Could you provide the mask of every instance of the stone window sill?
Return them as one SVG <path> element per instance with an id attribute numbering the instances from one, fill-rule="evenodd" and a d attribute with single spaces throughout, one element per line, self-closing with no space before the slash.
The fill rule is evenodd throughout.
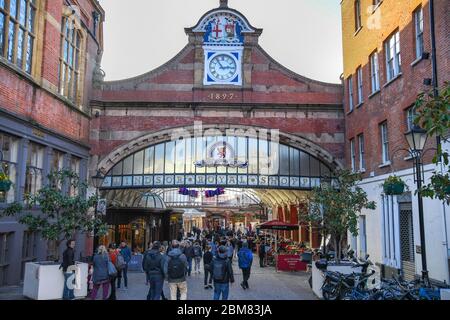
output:
<path id="1" fill-rule="evenodd" d="M 383 87 L 384 88 L 388 86 L 394 82 L 403 75 L 402 74 L 401 72 L 398 74 L 393 78 L 386 83 Z"/>
<path id="2" fill-rule="evenodd" d="M 368 99 L 369 98 L 370 99 L 381 92 L 381 91 L 379 88 L 378 90 L 369 95 Z"/>
<path id="3" fill-rule="evenodd" d="M 379 165 L 379 168 L 383 168 L 387 167 L 391 165 L 391 162 L 389 161 L 385 163 L 381 163 L 383 164 Z"/>
<path id="4" fill-rule="evenodd" d="M 416 60 L 412 62 L 410 66 L 413 67 L 420 63 L 421 61 L 425 60 L 423 56 L 420 57 L 416 59 Z"/>
<path id="5" fill-rule="evenodd" d="M 363 28 L 363 26 L 361 26 L 355 31 L 354 36 L 358 36 L 357 35 Z"/>
<path id="6" fill-rule="evenodd" d="M 364 101 L 362 102 L 357 105 L 356 106 L 355 108 L 357 109 L 361 107 L 364 103 Z"/>
<path id="7" fill-rule="evenodd" d="M 373 13 L 380 7 L 383 2 L 384 1 L 380 1 L 376 6 L 373 6 L 372 13 Z"/>

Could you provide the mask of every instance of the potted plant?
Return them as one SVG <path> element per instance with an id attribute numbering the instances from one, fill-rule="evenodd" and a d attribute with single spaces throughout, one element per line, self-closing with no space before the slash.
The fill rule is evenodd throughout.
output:
<path id="1" fill-rule="evenodd" d="M 387 195 L 399 195 L 404 193 L 406 186 L 406 185 L 403 180 L 396 176 L 389 176 L 384 182 L 382 185 L 385 193 Z"/>
<path id="2" fill-rule="evenodd" d="M 10 190 L 12 183 L 12 182 L 6 174 L 2 172 L 0 172 L 0 191 L 4 192 L 8 192 Z"/>

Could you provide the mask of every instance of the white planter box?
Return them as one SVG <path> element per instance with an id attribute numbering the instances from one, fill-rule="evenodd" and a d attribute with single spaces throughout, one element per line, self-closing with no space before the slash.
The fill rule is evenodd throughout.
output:
<path id="1" fill-rule="evenodd" d="M 59 264 L 43 262 L 38 263 L 32 262 L 26 264 L 25 269 L 23 295 L 31 299 L 38 300 L 53 300 L 62 299 L 64 287 L 64 276 Z M 84 263 L 76 263 L 75 282 L 75 288 L 74 292 L 75 298 L 83 298 L 87 296 L 87 292 L 88 264 Z"/>
<path id="2" fill-rule="evenodd" d="M 323 284 L 324 280 L 324 274 L 321 270 L 317 268 L 314 260 L 312 263 L 312 289 L 314 293 L 318 298 L 323 299 L 322 291 L 321 288 Z M 353 268 L 349 265 L 327 265 L 327 271 L 339 272 L 343 274 L 350 274 L 354 272 L 357 273 L 362 271 L 362 267 Z"/>

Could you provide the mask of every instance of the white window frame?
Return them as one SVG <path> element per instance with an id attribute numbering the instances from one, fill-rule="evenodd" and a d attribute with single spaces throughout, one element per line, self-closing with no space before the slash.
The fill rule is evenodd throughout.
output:
<path id="1" fill-rule="evenodd" d="M 407 129 L 407 131 L 410 131 L 414 125 L 414 120 L 415 116 L 417 116 L 416 110 L 415 106 L 411 106 L 410 108 L 406 109 Z"/>
<path id="2" fill-rule="evenodd" d="M 370 56 L 371 70 L 371 83 L 372 93 L 374 93 L 380 90 L 379 65 L 378 54 L 378 53 L 379 52 L 375 52 Z"/>
<path id="3" fill-rule="evenodd" d="M 414 11 L 415 39 L 416 54 L 416 58 L 419 59 L 422 57 L 424 50 L 424 27 L 423 12 L 423 8 L 421 7 Z"/>
<path id="4" fill-rule="evenodd" d="M 354 106 L 353 103 L 354 103 L 353 96 L 353 76 L 350 76 L 348 79 L 348 83 L 349 101 L 349 111 L 353 111 Z"/>
<path id="5" fill-rule="evenodd" d="M 363 80 L 362 67 L 359 67 L 357 70 L 357 80 L 358 98 L 358 105 L 362 104 L 363 102 Z"/>
<path id="6" fill-rule="evenodd" d="M 350 140 L 350 148 L 351 162 L 351 166 L 352 172 L 355 172 L 356 170 L 356 161 L 355 144 L 355 140 L 354 138 Z"/>
<path id="7" fill-rule="evenodd" d="M 365 171 L 366 168 L 364 167 L 366 166 L 365 159 L 365 149 L 364 134 L 360 134 L 359 136 L 358 134 L 358 139 L 359 157 L 359 169 L 361 172 Z"/>
<path id="8" fill-rule="evenodd" d="M 362 24 L 361 7 L 361 1 L 359 0 L 355 0 L 354 4 L 355 16 L 355 32 L 362 28 Z"/>
<path id="9" fill-rule="evenodd" d="M 385 164 L 389 163 L 389 146 L 388 131 L 387 122 L 385 122 L 380 125 L 381 140 L 382 152 L 382 163 Z"/>
<path id="10" fill-rule="evenodd" d="M 401 72 L 401 62 L 400 37 L 400 33 L 401 32 L 397 31 L 389 37 L 385 42 L 386 62 L 386 76 L 388 82 L 392 80 L 398 76 Z"/>

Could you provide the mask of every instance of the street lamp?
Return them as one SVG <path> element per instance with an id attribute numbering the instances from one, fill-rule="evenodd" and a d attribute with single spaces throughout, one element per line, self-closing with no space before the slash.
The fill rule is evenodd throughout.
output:
<path id="1" fill-rule="evenodd" d="M 104 177 L 100 171 L 98 169 L 96 175 L 91 177 L 92 185 L 95 187 L 96 191 L 96 201 L 94 214 L 94 218 L 98 217 L 97 216 L 98 198 L 98 191 L 103 182 Z M 95 255 L 95 251 L 98 246 L 98 239 L 97 232 L 96 228 L 94 228 L 94 232 L 93 251 L 93 256 Z"/>
<path id="2" fill-rule="evenodd" d="M 421 164 L 422 166 L 421 159 L 423 154 L 423 150 L 427 139 L 427 132 L 423 129 L 414 125 L 405 135 L 405 136 L 410 148 L 410 153 L 414 160 L 415 170 L 416 175 L 415 180 L 417 187 L 418 192 L 417 195 L 418 199 L 419 219 L 420 236 L 421 246 L 422 274 L 422 280 L 428 285 L 429 281 L 427 267 L 426 257 L 425 234 L 424 224 L 423 209 L 423 201 L 420 190 L 421 190 L 423 181 L 422 179 Z"/>

